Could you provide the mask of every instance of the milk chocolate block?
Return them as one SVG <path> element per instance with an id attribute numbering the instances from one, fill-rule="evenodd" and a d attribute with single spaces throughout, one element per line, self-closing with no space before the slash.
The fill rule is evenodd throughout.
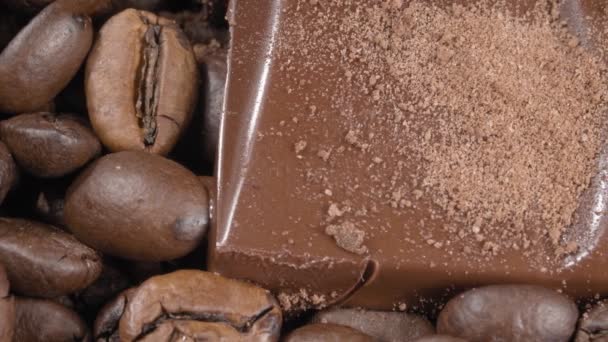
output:
<path id="1" fill-rule="evenodd" d="M 488 7 L 475 1 L 363 1 L 235 0 L 230 2 L 231 41 L 217 171 L 217 198 L 209 251 L 210 270 L 228 277 L 251 280 L 275 292 L 286 311 L 337 304 L 383 310 L 407 310 L 428 302 L 441 302 L 448 292 L 488 284 L 520 283 L 542 285 L 578 297 L 605 294 L 608 288 L 607 249 L 608 166 L 603 124 L 606 112 L 606 66 L 601 54 L 608 4 L 599 0 L 565 0 L 558 8 L 543 0 L 506 1 L 506 8 Z"/>

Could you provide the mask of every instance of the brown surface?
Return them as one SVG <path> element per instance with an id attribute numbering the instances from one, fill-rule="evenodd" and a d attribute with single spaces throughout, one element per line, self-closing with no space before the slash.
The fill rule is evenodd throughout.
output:
<path id="1" fill-rule="evenodd" d="M 48 6 L 41 12 L 25 27 L 18 34 L 0 54 L 0 77 L 3 81 L 0 85 L 0 112 L 19 113 L 36 110 L 46 104 L 64 88 L 76 73 L 91 47 L 93 36 L 93 30 L 91 20 L 87 15 L 81 15 L 82 11 L 69 1 L 59 0 Z"/>
<path id="2" fill-rule="evenodd" d="M 19 172 L 16 165 L 14 160 L 9 150 L 6 145 L 2 142 L 0 142 L 0 205 L 5 198 L 7 194 L 16 184 L 18 180 Z"/>
<path id="3" fill-rule="evenodd" d="M 373 342 L 375 339 L 359 331 L 349 327 L 335 324 L 321 324 L 310 324 L 297 329 L 290 333 L 284 340 L 286 342 L 318 342 L 316 341 L 333 342 L 349 341 L 356 342 Z"/>
<path id="4" fill-rule="evenodd" d="M 42 113 L 22 114 L 4 121 L 0 125 L 0 138 L 8 145 L 19 165 L 26 171 L 38 177 L 59 177 L 72 172 L 83 166 L 101 153 L 101 144 L 85 120 L 75 115 L 69 114 L 58 114 Z"/>
<path id="5" fill-rule="evenodd" d="M 185 255 L 198 246 L 206 233 L 209 220 L 208 211 L 208 195 L 198 178 L 187 169 L 172 161 L 151 153 L 136 151 L 127 151 L 107 155 L 97 160 L 77 178 L 68 190 L 65 201 L 64 218 L 71 231 L 81 240 L 99 250 L 109 254 L 133 260 L 150 261 L 158 261 L 171 260 Z"/>
<path id="6" fill-rule="evenodd" d="M 0 321 L 0 341 L 12 341 L 14 332 L 15 316 L 15 301 L 13 296 L 9 293 L 10 285 L 4 268 L 0 263 L 0 317 L 3 317 Z"/>
<path id="7" fill-rule="evenodd" d="M 106 303 L 99 311 L 93 326 L 93 337 L 95 341 L 102 342 L 119 342 L 120 340 L 118 326 L 119 328 L 119 322 L 131 297 L 135 293 L 136 287 L 130 288 L 120 293 L 114 298 Z"/>
<path id="8" fill-rule="evenodd" d="M 65 341 L 85 342 L 90 341 L 91 337 L 88 328 L 83 320 L 73 311 L 61 305 L 49 300 L 45 300 L 25 298 L 16 298 L 16 323 L 14 341 L 34 342 Z"/>
<path id="9" fill-rule="evenodd" d="M 85 288 L 95 281 L 101 272 L 102 264 L 100 255 L 92 249 L 82 244 L 71 235 L 52 226 L 27 220 L 7 218 L 0 218 L 0 257 L 7 271 L 12 291 L 24 295 L 49 298 L 71 293 Z"/>
<path id="10" fill-rule="evenodd" d="M 578 328 L 574 342 L 603 342 L 608 341 L 608 306 L 606 301 L 602 301 L 597 303 L 582 315 L 578 324 Z"/>
<path id="11" fill-rule="evenodd" d="M 238 335 L 244 341 L 278 341 L 282 317 L 278 304 L 268 291 L 250 284 L 229 279 L 207 272 L 192 270 L 182 270 L 165 275 L 153 277 L 141 284 L 130 299 L 120 321 L 120 336 L 122 341 L 132 341 L 148 337 L 149 333 L 164 336 L 173 332 L 186 331 L 203 336 L 208 329 L 211 337 L 217 333 L 228 338 Z"/>
<path id="12" fill-rule="evenodd" d="M 291 39 L 289 44 L 298 46 L 298 36 L 282 34 L 289 31 L 289 24 L 299 18 L 311 33 L 320 28 L 306 17 L 313 15 L 315 6 L 295 1 L 263 1 L 241 0 L 231 2 L 232 46 L 229 58 L 225 116 L 222 127 L 218 173 L 218 204 L 211 238 L 210 269 L 226 276 L 253 280 L 283 295 L 282 304 L 290 309 L 312 306 L 321 307 L 335 301 L 345 301 L 349 305 L 390 310 L 403 304 L 415 309 L 421 302 L 430 303 L 450 289 L 497 283 L 520 282 L 559 287 L 576 296 L 588 296 L 604 292 L 608 283 L 608 271 L 603 267 L 608 261 L 605 251 L 606 203 L 604 196 L 606 164 L 600 163 L 589 187 L 580 200 L 576 224 L 568 229 L 566 240 L 575 242 L 575 253 L 557 261 L 548 240 L 541 240 L 532 248 L 532 257 L 512 248 L 470 259 L 456 247 L 446 248 L 441 242 L 454 238 L 454 232 L 444 229 L 471 230 L 471 226 L 450 218 L 421 194 L 413 193 L 411 207 L 403 216 L 388 204 L 371 201 L 355 189 L 329 188 L 333 183 L 344 184 L 341 180 L 354 180 L 363 188 L 369 188 L 375 183 L 366 168 L 357 167 L 363 158 L 376 167 L 385 167 L 382 149 L 393 148 L 388 144 L 380 149 L 377 157 L 353 152 L 362 148 L 355 137 L 341 129 L 344 120 L 365 119 L 373 105 L 373 96 L 360 97 L 352 90 L 352 103 L 346 108 L 332 103 L 335 89 L 349 93 L 343 75 L 344 60 L 323 55 L 323 48 L 309 53 L 318 57 L 309 59 L 288 53 L 280 53 L 278 39 Z M 560 8 L 581 43 L 593 44 L 585 28 L 605 20 L 603 2 L 588 0 L 569 0 Z M 344 222 L 345 216 L 365 234 L 362 245 L 368 249 L 368 254 L 358 255 L 337 247 L 334 239 L 324 233 L 327 217 L 336 217 Z M 324 144 L 331 146 L 345 145 L 343 157 L 331 165 L 332 156 L 339 151 L 321 149 Z M 296 153 L 295 148 L 299 141 L 308 142 L 305 148 Z M 320 176 L 328 168 L 331 172 L 327 184 Z M 396 104 L 389 101 L 381 102 L 390 111 Z M 354 205 L 367 204 L 366 214 Z M 406 165 L 405 170 L 416 170 L 416 165 Z M 529 8 L 534 1 L 521 2 Z M 302 120 L 308 115 L 317 119 Z M 360 211 L 364 216 L 352 215 Z"/>

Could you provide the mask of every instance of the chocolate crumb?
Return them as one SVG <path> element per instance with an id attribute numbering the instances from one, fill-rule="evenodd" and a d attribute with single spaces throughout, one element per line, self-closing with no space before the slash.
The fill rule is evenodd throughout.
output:
<path id="1" fill-rule="evenodd" d="M 363 245 L 365 236 L 365 232 L 359 229 L 358 230 L 352 222 L 346 221 L 340 224 L 328 225 L 325 230 L 325 234 L 332 236 L 335 240 L 337 245 L 347 251 L 357 254 L 365 254 L 367 251 L 367 247 Z"/>

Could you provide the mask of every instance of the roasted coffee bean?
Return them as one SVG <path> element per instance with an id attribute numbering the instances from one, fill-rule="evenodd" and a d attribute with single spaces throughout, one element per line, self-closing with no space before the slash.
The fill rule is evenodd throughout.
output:
<path id="1" fill-rule="evenodd" d="M 100 274 L 102 265 L 100 256 L 93 250 L 79 242 L 71 235 L 52 226 L 21 219 L 0 218 L 0 260 L 5 266 L 13 291 L 24 295 L 51 298 L 81 290 L 93 283 Z"/>
<path id="2" fill-rule="evenodd" d="M 0 204 L 3 202 L 8 192 L 16 185 L 18 178 L 18 170 L 13 158 L 10 152 L 7 147 L 4 143 L 0 141 Z"/>
<path id="3" fill-rule="evenodd" d="M 603 301 L 593 306 L 592 308 L 583 314 L 579 322 L 575 342 L 608 342 L 608 301 Z"/>
<path id="4" fill-rule="evenodd" d="M 144 152 L 130 151 L 107 155 L 99 159 L 80 175 L 68 191 L 64 210 L 64 217 L 69 228 L 82 241 L 105 253 L 129 259 L 154 261 L 171 260 L 185 255 L 197 247 L 204 235 L 208 224 L 208 199 L 206 191 L 198 178 L 179 164 L 159 156 Z"/>
<path id="5" fill-rule="evenodd" d="M 91 20 L 85 13 L 89 8 L 85 6 L 80 6 L 73 0 L 57 0 L 42 11 L 25 27 L 16 36 L 3 51 L 0 56 L 0 112 L 17 113 L 30 112 L 36 110 L 49 102 L 64 88 L 75 74 L 84 60 L 92 44 L 93 32 Z"/>
<path id="6" fill-rule="evenodd" d="M 422 336 L 434 333 L 434 328 L 428 320 L 420 316 L 397 312 L 387 312 L 367 310 L 351 309 L 329 309 L 331 310 L 321 311 L 314 316 L 312 321 L 316 323 L 331 323 L 350 327 L 373 337 L 379 341 L 393 342 L 402 341 L 410 341 Z"/>
<path id="7" fill-rule="evenodd" d="M 191 46 L 184 34 L 175 23 L 148 12 L 128 9 L 112 17 L 103 27 L 88 59 L 85 77 L 87 104 L 92 125 L 103 144 L 113 151 L 134 150 L 142 150 L 164 155 L 171 151 L 191 120 L 192 114 L 197 98 L 198 71 Z"/>
<path id="8" fill-rule="evenodd" d="M 493 285 L 470 290 L 451 299 L 439 315 L 437 329 L 439 333 L 465 338 L 471 341 L 568 341 L 573 334 L 578 316 L 577 306 L 568 298 L 552 290 L 536 286 L 522 285 Z"/>
<path id="9" fill-rule="evenodd" d="M 304 326 L 295 330 L 284 339 L 284 342 L 317 342 L 321 341 L 326 342 L 341 342 L 345 341 L 354 342 L 375 342 L 376 340 L 370 336 L 350 327 L 329 323 L 325 324 L 319 323 Z"/>
<path id="10" fill-rule="evenodd" d="M 222 107 L 224 96 L 224 90 L 227 70 L 226 61 L 227 56 L 225 50 L 220 50 L 203 58 L 202 74 L 203 81 L 202 94 L 201 98 L 204 110 L 203 117 L 203 133 L 202 131 L 204 158 L 210 162 L 214 162 L 219 140 L 219 131 L 222 114 Z"/>
<path id="11" fill-rule="evenodd" d="M 145 338 L 152 333 L 155 341 L 166 341 L 174 333 L 189 336 L 218 336 L 230 340 L 236 336 L 242 341 L 278 341 L 282 316 L 277 302 L 268 291 L 245 282 L 228 279 L 212 273 L 194 270 L 183 270 L 164 275 L 153 277 L 141 284 L 133 295 L 128 303 L 119 325 L 121 341 L 127 342 Z"/>
<path id="12" fill-rule="evenodd" d="M 412 341 L 413 342 L 467 342 L 467 340 L 460 338 L 450 336 L 446 335 L 429 335 Z"/>
<path id="13" fill-rule="evenodd" d="M 105 304 L 99 312 L 93 326 L 93 335 L 94 341 L 101 342 L 118 342 L 120 341 L 118 328 L 120 319 L 124 313 L 126 306 L 136 289 L 137 288 L 131 288 L 122 292 L 113 299 Z"/>
<path id="14" fill-rule="evenodd" d="M 10 295 L 10 285 L 4 268 L 0 263 L 0 341 L 12 341 L 14 332 L 15 318 L 15 302 L 14 297 Z"/>
<path id="15" fill-rule="evenodd" d="M 69 114 L 57 114 L 41 112 L 37 113 L 19 115 L 7 120 L 0 122 L 0 137 L 7 145 L 20 166 L 26 171 L 38 177 L 60 177 L 76 170 L 101 153 L 101 144 L 87 124 L 82 118 Z"/>
<path id="16" fill-rule="evenodd" d="M 73 311 L 51 300 L 45 300 L 25 298 L 17 298 L 16 303 L 16 320 L 14 341 L 40 342 L 61 341 L 90 341 L 91 337 L 85 322 Z"/>

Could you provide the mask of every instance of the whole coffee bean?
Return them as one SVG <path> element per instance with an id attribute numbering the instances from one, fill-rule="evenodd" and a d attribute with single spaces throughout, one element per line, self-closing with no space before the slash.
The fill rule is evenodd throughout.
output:
<path id="1" fill-rule="evenodd" d="M 219 131 L 222 115 L 222 107 L 224 96 L 224 89 L 226 81 L 227 71 L 226 61 L 227 57 L 226 51 L 219 50 L 214 53 L 203 58 L 202 71 L 203 78 L 202 99 L 204 111 L 203 116 L 203 133 L 202 131 L 204 158 L 210 162 L 214 162 L 219 139 Z"/>
<path id="2" fill-rule="evenodd" d="M 145 152 L 129 151 L 107 155 L 99 159 L 81 174 L 68 190 L 64 211 L 64 217 L 69 228 L 80 240 L 100 251 L 112 255 L 134 260 L 151 261 L 171 260 L 185 255 L 198 246 L 205 234 L 208 223 L 208 199 L 206 191 L 198 178 L 188 170 L 174 162 L 159 156 Z"/>
<path id="3" fill-rule="evenodd" d="M 467 340 L 460 338 L 450 336 L 446 335 L 430 335 L 417 339 L 411 342 L 467 342 Z"/>
<path id="4" fill-rule="evenodd" d="M 8 278 L 4 268 L 0 263 L 0 341 L 12 341 L 14 332 L 15 320 L 15 302 L 14 297 L 10 295 L 10 287 Z"/>
<path id="5" fill-rule="evenodd" d="M 103 144 L 113 151 L 134 150 L 142 150 L 164 155 L 171 151 L 191 120 L 192 114 L 197 98 L 198 72 L 191 46 L 184 34 L 175 23 L 148 12 L 128 9 L 112 17 L 103 27 L 88 59 L 85 75 L 87 105 L 92 125 Z"/>
<path id="6" fill-rule="evenodd" d="M 427 319 L 417 315 L 398 312 L 388 312 L 354 309 L 331 309 L 319 312 L 313 317 L 312 321 L 316 323 L 331 323 L 350 327 L 373 337 L 379 341 L 386 342 L 411 341 L 422 336 L 434 333 L 434 328 Z"/>
<path id="7" fill-rule="evenodd" d="M 68 83 L 75 74 L 84 60 L 92 44 L 93 32 L 91 20 L 83 11 L 89 10 L 83 6 L 76 6 L 75 1 L 57 0 L 42 11 L 26 26 L 22 29 L 3 51 L 0 56 L 0 112 L 16 113 L 31 112 L 43 106 L 56 96 Z"/>
<path id="8" fill-rule="evenodd" d="M 319 323 L 304 326 L 295 330 L 284 339 L 284 342 L 317 342 L 321 341 L 326 342 L 341 342 L 345 341 L 356 342 L 374 342 L 376 340 L 370 336 L 350 327 L 329 323 L 325 324 Z"/>
<path id="9" fill-rule="evenodd" d="M 131 288 L 122 292 L 113 299 L 104 305 L 99 312 L 93 326 L 93 337 L 96 342 L 118 342 L 120 341 L 118 328 L 120 320 L 130 299 L 137 288 Z"/>
<path id="10" fill-rule="evenodd" d="M 121 341 L 132 341 L 142 338 L 158 329 L 154 336 L 156 341 L 167 341 L 173 332 L 201 336 L 219 334 L 228 341 L 236 335 L 242 341 L 277 341 L 280 333 L 282 316 L 277 302 L 268 291 L 245 282 L 228 279 L 212 273 L 194 270 L 183 270 L 164 275 L 153 277 L 141 284 L 132 296 L 120 321 L 119 327 Z M 169 321 L 189 321 L 186 327 Z"/>
<path id="11" fill-rule="evenodd" d="M 13 291 L 24 295 L 51 298 L 81 290 L 93 283 L 100 274 L 102 265 L 100 256 L 93 250 L 79 242 L 71 235 L 52 226 L 21 219 L 0 218 L 0 260 L 6 268 Z"/>
<path id="12" fill-rule="evenodd" d="M 58 341 L 90 341 L 91 337 L 85 322 L 73 311 L 53 301 L 27 298 L 17 298 L 16 303 L 16 321 L 14 341 L 41 342 Z"/>
<path id="13" fill-rule="evenodd" d="M 8 146 L 20 166 L 26 171 L 38 177 L 60 177 L 76 170 L 101 153 L 101 144 L 84 119 L 71 114 L 57 114 L 41 112 L 37 113 L 19 115 L 7 120 L 0 122 L 0 137 Z"/>
<path id="14" fill-rule="evenodd" d="M 17 167 L 10 152 L 7 147 L 4 143 L 0 141 L 0 205 L 3 202 L 8 192 L 16 185 L 18 178 L 18 172 Z"/>
<path id="15" fill-rule="evenodd" d="M 573 334 L 578 316 L 577 306 L 568 298 L 552 290 L 536 286 L 522 285 L 493 285 L 470 290 L 451 299 L 440 313 L 437 324 L 437 332 L 463 338 L 473 341 L 568 341 Z"/>
<path id="16" fill-rule="evenodd" d="M 608 342 L 608 301 L 603 301 L 593 306 L 592 308 L 583 314 L 579 322 L 575 342 Z"/>

